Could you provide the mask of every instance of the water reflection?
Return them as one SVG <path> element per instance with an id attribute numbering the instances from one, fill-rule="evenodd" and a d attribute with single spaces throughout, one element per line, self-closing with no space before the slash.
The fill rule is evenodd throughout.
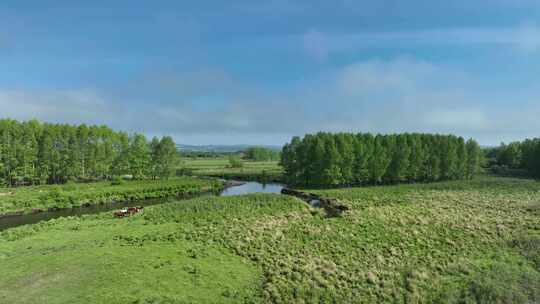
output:
<path id="1" fill-rule="evenodd" d="M 257 193 L 275 193 L 279 194 L 284 187 L 283 185 L 279 184 L 266 184 L 255 182 L 246 182 L 246 183 L 238 186 L 234 186 L 226 189 L 220 194 L 223 196 L 240 195 L 244 194 Z"/>

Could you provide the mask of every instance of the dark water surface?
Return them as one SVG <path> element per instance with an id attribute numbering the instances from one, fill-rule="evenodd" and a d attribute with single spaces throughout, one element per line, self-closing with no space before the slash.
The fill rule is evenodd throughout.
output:
<path id="1" fill-rule="evenodd" d="M 125 207 L 142 206 L 149 206 L 186 199 L 193 198 L 193 196 L 188 197 L 172 198 L 167 198 L 128 202 L 113 203 L 98 205 L 91 205 L 87 207 L 82 207 L 63 209 L 56 211 L 48 211 L 37 213 L 4 217 L 0 218 L 0 231 L 6 229 L 28 224 L 33 224 L 39 222 L 62 217 L 73 216 L 79 216 L 87 214 L 94 214 L 121 209 Z M 246 182 L 246 183 L 229 187 L 224 190 L 218 195 L 225 196 L 238 195 L 254 193 L 280 193 L 284 186 L 279 184 L 264 184 L 256 182 Z M 211 196 L 214 194 L 203 194 L 197 195 L 194 197 L 207 196 Z"/>

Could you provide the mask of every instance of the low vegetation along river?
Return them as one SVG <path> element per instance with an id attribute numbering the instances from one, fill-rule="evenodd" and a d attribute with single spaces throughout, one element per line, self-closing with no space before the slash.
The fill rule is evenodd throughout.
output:
<path id="1" fill-rule="evenodd" d="M 61 209 L 57 211 L 48 211 L 37 213 L 4 217 L 0 219 L 0 231 L 6 229 L 28 224 L 33 224 L 38 222 L 62 217 L 73 216 L 79 216 L 87 214 L 93 214 L 120 209 L 125 207 L 142 206 L 150 206 L 174 201 L 178 201 L 178 198 L 164 198 L 139 201 L 124 202 L 95 205 L 84 207 Z M 231 186 L 224 189 L 218 196 L 225 196 L 240 195 L 254 193 L 280 193 L 284 186 L 280 184 L 264 184 L 257 182 L 246 182 L 244 183 L 235 183 Z M 202 194 L 195 196 L 211 195 L 213 194 Z"/>

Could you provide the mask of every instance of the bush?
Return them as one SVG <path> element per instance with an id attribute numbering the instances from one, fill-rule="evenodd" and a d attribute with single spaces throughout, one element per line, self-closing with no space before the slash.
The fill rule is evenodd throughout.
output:
<path id="1" fill-rule="evenodd" d="M 241 158 L 235 157 L 231 155 L 230 157 L 229 155 L 229 163 L 232 169 L 233 168 L 242 168 L 243 166 L 243 162 L 239 159 Z"/>
<path id="2" fill-rule="evenodd" d="M 186 176 L 192 176 L 193 174 L 193 170 L 192 168 L 188 168 L 184 167 L 185 168 L 180 168 L 176 170 L 176 175 L 177 177 Z"/>
<path id="3" fill-rule="evenodd" d="M 73 182 L 71 181 L 62 186 L 62 189 L 65 191 L 74 191 L 78 190 L 78 186 Z"/>
<path id="4" fill-rule="evenodd" d="M 44 205 L 46 206 L 50 206 L 60 208 L 65 208 L 70 206 L 70 198 L 66 195 L 65 194 L 59 186 L 54 186 L 47 192 L 46 192 L 39 197 L 40 202 Z"/>
<path id="5" fill-rule="evenodd" d="M 114 177 L 111 181 L 111 186 L 115 186 L 122 185 L 124 184 L 124 180 L 120 177 Z"/>

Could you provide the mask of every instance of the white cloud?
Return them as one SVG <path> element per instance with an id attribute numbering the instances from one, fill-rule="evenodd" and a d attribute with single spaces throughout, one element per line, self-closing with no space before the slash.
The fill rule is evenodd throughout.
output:
<path id="1" fill-rule="evenodd" d="M 37 118 L 45 120 L 57 121 L 73 123 L 90 120 L 96 122 L 100 120 L 105 121 L 109 121 L 119 115 L 121 106 L 109 103 L 95 91 L 86 89 L 82 90 L 61 90 L 51 91 L 19 90 L 0 90 L 0 116 L 21 119 L 28 119 Z"/>
<path id="2" fill-rule="evenodd" d="M 129 95 L 85 89 L 56 91 L 18 90 L 0 89 L 0 116 L 21 119 L 38 119 L 53 122 L 103 124 L 125 131 L 175 135 L 179 142 L 202 143 L 221 139 L 219 143 L 233 143 L 248 142 L 261 144 L 270 139 L 274 145 L 288 140 L 290 136 L 319 131 L 422 132 L 455 133 L 462 136 L 478 138 L 484 145 L 533 136 L 540 127 L 540 104 L 535 102 L 536 92 L 520 92 L 518 104 L 512 104 L 505 99 L 518 96 L 517 92 L 508 91 L 503 95 L 486 90 L 471 77 L 461 71 L 404 57 L 391 60 L 367 60 L 344 66 L 333 72 L 327 72 L 319 79 L 299 84 L 295 89 L 277 93 L 273 90 L 254 87 L 248 83 L 238 81 L 224 71 L 214 74 L 206 72 L 167 78 L 164 86 L 161 77 L 155 77 L 159 88 L 139 86 L 137 81 L 129 86 Z M 211 98 L 201 102 L 200 95 L 213 88 L 221 92 L 219 106 Z M 129 102 L 130 98 L 138 95 L 140 99 Z"/>
<path id="3" fill-rule="evenodd" d="M 301 37 L 308 55 L 320 60 L 336 54 L 356 51 L 370 48 L 430 45 L 443 46 L 447 45 L 468 46 L 474 45 L 493 46 L 502 46 L 514 51 L 536 53 L 540 51 L 540 26 L 533 22 L 524 22 L 512 27 L 461 28 L 457 27 L 425 30 L 401 31 L 358 32 L 354 33 L 337 33 L 317 31 L 309 31 Z"/>
<path id="4" fill-rule="evenodd" d="M 481 130 L 489 128 L 491 124 L 486 116 L 488 114 L 481 110 L 469 109 L 436 109 L 434 110 L 427 110 L 423 116 L 423 121 L 428 126 L 435 129 L 440 128 L 450 130 Z"/>
<path id="5" fill-rule="evenodd" d="M 317 128 L 336 131 L 407 132 L 427 132 L 456 133 L 463 136 L 475 137 L 487 144 L 493 144 L 509 138 L 517 139 L 529 136 L 538 136 L 533 133 L 540 128 L 540 122 L 537 118 L 540 113 L 540 104 L 532 102 L 535 97 L 535 92 L 520 92 L 521 97 L 514 105 L 509 101 L 518 94 L 510 90 L 503 96 L 489 91 L 467 74 L 450 68 L 405 58 L 388 61 L 375 60 L 356 63 L 343 68 L 327 81 L 328 85 L 319 88 L 319 92 L 312 92 L 309 97 L 312 102 L 318 102 L 330 115 L 318 122 Z"/>
<path id="6" fill-rule="evenodd" d="M 370 92 L 374 93 L 384 91 L 388 94 L 388 91 L 407 91 L 414 90 L 419 79 L 429 79 L 436 71 L 435 67 L 425 62 L 415 61 L 405 58 L 399 58 L 388 63 L 378 60 L 366 61 L 352 64 L 343 68 L 337 78 L 338 88 L 350 96 L 361 95 Z"/>

